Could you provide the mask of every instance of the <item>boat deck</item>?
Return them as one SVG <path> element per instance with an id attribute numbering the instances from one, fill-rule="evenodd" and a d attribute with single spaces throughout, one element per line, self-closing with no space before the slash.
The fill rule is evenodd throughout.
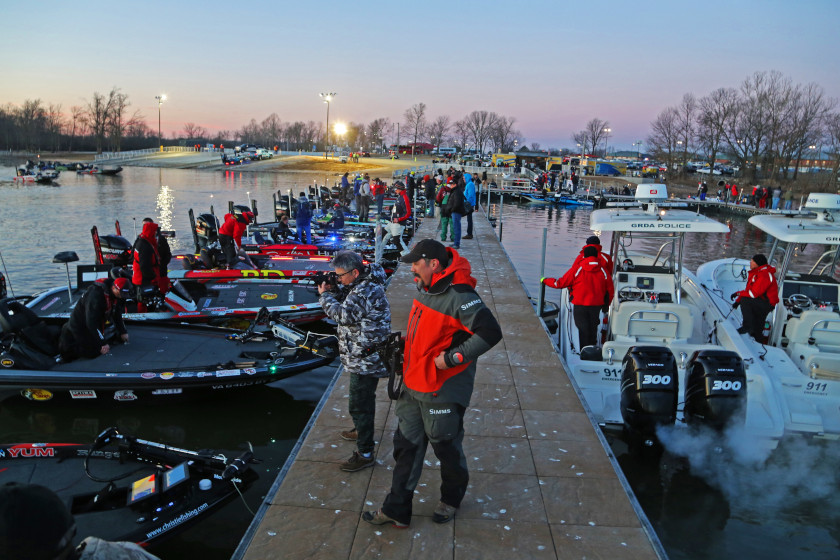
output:
<path id="1" fill-rule="evenodd" d="M 354 473 L 341 472 L 337 466 L 350 456 L 356 446 L 339 438 L 339 431 L 353 427 L 347 409 L 349 376 L 340 369 L 333 389 L 328 390 L 309 426 L 233 557 L 251 559 L 456 558 L 508 559 L 513 558 L 657 558 L 662 549 L 626 485 L 603 438 L 586 413 L 520 283 L 515 281 L 516 272 L 481 211 L 474 213 L 475 239 L 462 241 L 460 252 L 471 262 L 479 293 L 500 321 L 505 339 L 479 359 L 474 397 L 465 417 L 465 450 L 470 470 L 470 487 L 453 523 L 434 525 L 430 518 L 439 498 L 439 465 L 430 446 L 416 493 L 411 527 L 405 531 L 389 526 L 374 527 L 361 520 L 361 512 L 378 508 L 389 489 L 393 468 L 392 441 L 397 421 L 383 381 L 377 396 L 375 467 Z M 387 292 L 391 304 L 393 329 L 404 331 L 415 290 L 409 266 L 398 268 Z M 414 241 L 435 235 L 436 220 L 426 220 Z"/>

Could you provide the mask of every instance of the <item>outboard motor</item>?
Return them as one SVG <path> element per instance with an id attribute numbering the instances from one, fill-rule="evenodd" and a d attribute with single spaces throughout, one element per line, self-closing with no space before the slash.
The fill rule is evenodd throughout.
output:
<path id="1" fill-rule="evenodd" d="M 690 424 L 704 424 L 720 431 L 731 422 L 744 423 L 747 403 L 747 383 L 744 365 L 741 358 L 735 351 L 707 349 L 695 351 L 686 366 L 685 413 L 686 422 Z"/>
<path id="2" fill-rule="evenodd" d="M 198 216 L 195 221 L 195 229 L 199 250 L 207 247 L 218 241 L 218 232 L 220 224 L 218 219 L 214 214 L 205 213 Z"/>
<path id="3" fill-rule="evenodd" d="M 126 238 L 116 235 L 104 235 L 99 238 L 99 243 L 104 264 L 108 264 L 114 267 L 132 265 L 133 257 L 133 249 L 132 245 Z"/>
<path id="4" fill-rule="evenodd" d="M 678 393 L 678 374 L 676 360 L 669 348 L 658 346 L 632 346 L 623 359 L 620 402 L 621 412 L 625 427 L 631 434 L 641 435 L 644 439 L 654 439 L 657 425 L 673 425 L 676 420 Z"/>

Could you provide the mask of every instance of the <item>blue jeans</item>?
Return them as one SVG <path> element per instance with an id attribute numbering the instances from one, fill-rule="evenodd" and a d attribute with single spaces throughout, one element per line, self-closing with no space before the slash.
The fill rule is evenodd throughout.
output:
<path id="1" fill-rule="evenodd" d="M 375 198 L 377 210 L 375 218 L 381 220 L 383 211 L 384 199 L 385 196 L 383 192 L 382 194 L 378 194 Z"/>
<path id="2" fill-rule="evenodd" d="M 784 209 L 787 210 L 793 209 L 792 208 L 792 200 L 786 200 L 784 203 Z"/>
<path id="3" fill-rule="evenodd" d="M 772 209 L 774 210 L 778 209 L 780 198 L 776 197 L 773 197 L 772 200 Z"/>
<path id="4" fill-rule="evenodd" d="M 453 239 L 453 245 L 456 249 L 460 247 L 461 233 L 461 224 L 462 214 L 453 212 L 451 217 L 452 221 Z"/>
<path id="5" fill-rule="evenodd" d="M 303 235 L 305 231 L 306 237 L 305 244 L 311 244 L 311 223 L 306 223 L 304 224 L 297 224 L 297 239 L 302 243 L 304 242 Z"/>

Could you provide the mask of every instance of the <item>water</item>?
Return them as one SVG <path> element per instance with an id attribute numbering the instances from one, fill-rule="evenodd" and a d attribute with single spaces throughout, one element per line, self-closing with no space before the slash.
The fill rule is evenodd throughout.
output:
<path id="1" fill-rule="evenodd" d="M 671 558 L 837 558 L 840 521 L 837 493 L 838 445 L 788 442 L 766 462 L 711 455 L 691 458 L 697 466 L 692 474 L 682 459 L 669 455 L 644 460 L 630 454 L 620 436 L 608 434 L 614 452 Z M 18 295 L 66 282 L 64 266 L 50 263 L 55 252 L 74 249 L 84 264 L 94 259 L 89 229 L 96 224 L 102 233 L 112 233 L 114 220 L 120 220 L 125 237 L 134 240 L 134 223 L 148 215 L 178 234 L 171 244 L 175 252 L 191 249 L 187 210 L 206 211 L 212 203 L 218 215 L 226 211 L 228 199 L 240 204 L 256 198 L 263 216 L 271 214 L 271 194 L 280 188 L 302 187 L 316 178 L 316 174 L 290 173 L 261 174 L 137 168 L 127 168 L 117 177 L 78 176 L 63 172 L 59 187 L 0 183 L 0 251 Z M 190 448 L 212 447 L 233 449 L 248 439 L 254 444 L 261 477 L 244 495 L 249 508 L 255 511 L 336 370 L 324 368 L 278 383 L 170 407 L 150 407 L 135 403 L 70 403 L 77 406 L 10 401 L 0 402 L 0 441 L 87 441 L 112 424 L 146 439 L 159 440 Z M 542 228 L 548 228 L 546 276 L 560 276 L 570 266 L 587 237 L 590 210 L 507 203 L 504 209 L 504 245 L 531 296 L 538 294 Z M 242 502 L 237 500 L 153 552 L 164 558 L 228 558 L 252 518 Z M 724 257 L 747 257 L 771 249 L 767 237 L 740 218 L 724 218 L 731 226 L 728 234 L 696 234 L 688 250 L 687 265 L 693 269 L 706 260 Z M 559 301 L 559 292 L 548 289 L 547 298 Z M 13 175 L 13 170 L 0 168 L 0 177 Z M 601 244 L 610 245 L 607 233 Z"/>
<path id="2" fill-rule="evenodd" d="M 674 559 L 761 558 L 811 559 L 838 558 L 840 537 L 840 478 L 837 467 L 840 462 L 840 444 L 833 442 L 786 441 L 765 461 L 763 455 L 749 453 L 749 442 L 744 442 L 744 452 L 739 457 L 729 457 L 716 452 L 703 441 L 674 441 L 691 459 L 672 454 L 646 456 L 631 452 L 620 434 L 608 432 L 607 436 L 625 474 L 670 557 Z M 592 231 L 588 227 L 590 210 L 558 207 L 539 204 L 506 204 L 504 208 L 503 244 L 529 294 L 536 297 L 539 289 L 542 230 L 547 229 L 547 243 L 545 276 L 558 277 L 567 270 Z M 707 260 L 732 257 L 747 258 L 758 252 L 769 254 L 771 242 L 767 235 L 748 224 L 745 217 L 720 216 L 716 218 L 729 224 L 730 232 L 723 234 L 693 234 L 691 242 L 686 243 L 686 266 L 692 270 Z M 818 246 L 804 248 L 803 260 L 813 262 L 822 249 Z M 546 299 L 559 301 L 560 291 L 546 289 Z M 611 238 L 606 234 L 601 236 L 602 245 L 608 248 Z M 648 250 L 659 248 L 641 241 L 640 246 Z"/>

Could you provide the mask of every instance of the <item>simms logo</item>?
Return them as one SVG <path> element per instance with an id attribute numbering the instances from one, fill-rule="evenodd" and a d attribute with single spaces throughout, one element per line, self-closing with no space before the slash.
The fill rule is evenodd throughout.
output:
<path id="1" fill-rule="evenodd" d="M 433 415 L 436 415 L 447 414 L 451 413 L 451 409 L 429 409 L 429 413 Z"/>
<path id="2" fill-rule="evenodd" d="M 481 303 L 481 299 L 477 299 L 472 301 L 461 306 L 460 305 L 460 309 L 465 311 L 473 306 Z"/>

